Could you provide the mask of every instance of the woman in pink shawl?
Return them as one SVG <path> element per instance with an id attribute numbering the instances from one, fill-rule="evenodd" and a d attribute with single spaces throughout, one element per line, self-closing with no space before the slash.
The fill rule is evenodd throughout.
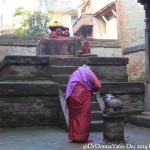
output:
<path id="1" fill-rule="evenodd" d="M 68 107 L 69 113 L 69 139 L 75 142 L 91 142 L 93 141 L 89 139 L 89 135 L 91 122 L 91 100 L 92 92 L 95 92 L 101 89 L 101 84 L 92 70 L 88 66 L 84 65 L 81 67 L 79 67 L 75 72 L 74 71 L 70 77 L 67 87 L 66 92 L 66 103 Z"/>

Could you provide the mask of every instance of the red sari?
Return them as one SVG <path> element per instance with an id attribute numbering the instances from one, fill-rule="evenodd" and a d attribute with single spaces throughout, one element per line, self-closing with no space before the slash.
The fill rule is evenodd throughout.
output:
<path id="1" fill-rule="evenodd" d="M 73 92 L 68 99 L 68 104 L 67 102 L 69 113 L 69 139 L 78 142 L 86 142 L 88 139 L 90 130 L 91 120 L 91 91 L 87 90 L 82 84 L 78 83 L 75 88 Z"/>
<path id="2" fill-rule="evenodd" d="M 87 67 L 79 67 L 70 77 L 67 87 L 66 92 L 66 97 L 65 97 L 69 112 L 69 139 L 78 142 L 90 142 L 92 141 L 88 139 L 90 131 L 91 119 L 91 98 L 92 92 L 95 92 L 101 89 L 101 84 L 96 76 L 92 70 Z"/>

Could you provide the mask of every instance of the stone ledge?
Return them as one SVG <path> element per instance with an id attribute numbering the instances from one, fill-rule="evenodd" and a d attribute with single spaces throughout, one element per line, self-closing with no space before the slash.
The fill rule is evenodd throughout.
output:
<path id="1" fill-rule="evenodd" d="M 109 93 L 116 94 L 134 94 L 138 93 L 140 94 L 144 94 L 145 88 L 145 87 L 144 83 L 137 83 L 121 82 L 101 82 L 102 86 L 101 90 L 100 91 L 101 94 L 104 95 Z M 59 89 L 60 87 L 64 93 L 66 89 L 67 84 L 66 86 L 65 84 L 63 85 L 59 85 Z"/>
<path id="2" fill-rule="evenodd" d="M 141 45 L 136 46 L 128 48 L 127 48 L 123 51 L 123 55 L 136 52 L 145 50 L 145 44 L 141 44 Z"/>
<path id="3" fill-rule="evenodd" d="M 88 41 L 89 39 L 90 47 L 97 47 L 112 48 L 121 48 L 121 46 L 118 40 L 108 39 L 90 39 L 89 37 Z"/>
<path id="4" fill-rule="evenodd" d="M 134 115 L 130 116 L 130 121 L 132 124 L 144 127 L 150 128 L 150 116 L 140 115 Z"/>
<path id="5" fill-rule="evenodd" d="M 37 56 L 29 56 L 15 55 L 17 56 L 11 55 L 9 55 L 5 57 L 0 64 L 0 68 L 1 68 L 6 65 L 9 64 L 34 64 L 32 65 L 39 64 L 49 64 L 49 56 L 41 56 L 43 57 Z"/>
<path id="6" fill-rule="evenodd" d="M 90 57 L 89 59 L 89 63 L 87 64 L 91 65 L 96 64 L 97 65 L 98 64 L 99 65 L 104 64 L 108 65 L 106 64 L 111 65 L 124 65 L 128 64 L 128 60 L 129 62 L 128 58 L 120 57 L 121 58 L 117 57 L 113 58 L 115 57 Z"/>
<path id="7" fill-rule="evenodd" d="M 66 64 L 71 65 L 67 63 L 74 63 L 72 62 L 81 63 L 79 64 L 84 63 L 90 65 L 97 64 L 95 65 L 99 64 L 102 65 L 100 64 L 119 65 L 124 65 L 128 64 L 128 58 L 120 57 L 102 57 L 92 56 L 88 57 L 87 55 L 87 57 L 83 56 L 84 57 L 80 56 L 82 57 L 69 57 L 65 56 L 67 57 L 50 57 L 50 61 L 52 65 L 53 64 L 55 63 L 63 65 L 62 63 L 65 63 L 66 66 Z M 59 59 L 59 63 L 58 61 Z"/>
<path id="8" fill-rule="evenodd" d="M 21 82 L 17 81 L 15 82 L 0 82 L 0 96 L 30 96 L 37 95 L 35 96 L 46 95 L 58 95 L 58 84 L 55 83 L 50 81 L 27 81 Z"/>
<path id="9" fill-rule="evenodd" d="M 137 83 L 121 82 L 105 83 L 103 81 L 102 86 L 102 90 L 101 88 L 100 93 L 104 94 L 108 93 L 112 93 L 113 95 L 113 93 L 118 94 L 128 94 L 143 93 L 144 95 L 144 91 L 145 87 L 144 83 Z"/>
<path id="10" fill-rule="evenodd" d="M 24 46 L 31 47 L 35 47 L 37 42 L 38 42 L 38 39 L 39 41 L 41 37 L 23 37 L 9 36 L 0 36 L 0 45 L 7 46 Z"/>

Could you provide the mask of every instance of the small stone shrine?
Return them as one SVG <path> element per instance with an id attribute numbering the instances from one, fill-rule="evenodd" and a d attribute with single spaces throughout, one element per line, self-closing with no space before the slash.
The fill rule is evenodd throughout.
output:
<path id="1" fill-rule="evenodd" d="M 48 37 L 44 37 L 39 40 L 37 44 L 36 53 L 37 56 L 42 55 L 63 55 L 78 56 L 84 54 L 90 53 L 90 46 L 88 40 L 82 43 L 81 39 L 78 37 L 70 37 L 69 27 L 64 27 L 60 22 L 56 21 L 51 25 L 50 24 L 49 28 L 51 32 L 49 36 Z"/>
<path id="2" fill-rule="evenodd" d="M 104 103 L 105 105 L 105 107 L 103 111 L 103 116 L 104 128 L 103 135 L 104 141 L 113 142 L 124 142 L 124 116 L 121 112 L 121 111 L 123 107 L 123 103 L 122 101 L 117 99 L 111 94 L 106 94 Z"/>

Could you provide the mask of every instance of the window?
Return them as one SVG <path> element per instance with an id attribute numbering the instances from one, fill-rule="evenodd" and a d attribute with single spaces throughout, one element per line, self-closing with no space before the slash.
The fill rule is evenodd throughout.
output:
<path id="1" fill-rule="evenodd" d="M 72 16 L 71 19 L 71 23 L 72 25 L 75 24 L 77 20 L 77 16 Z"/>

